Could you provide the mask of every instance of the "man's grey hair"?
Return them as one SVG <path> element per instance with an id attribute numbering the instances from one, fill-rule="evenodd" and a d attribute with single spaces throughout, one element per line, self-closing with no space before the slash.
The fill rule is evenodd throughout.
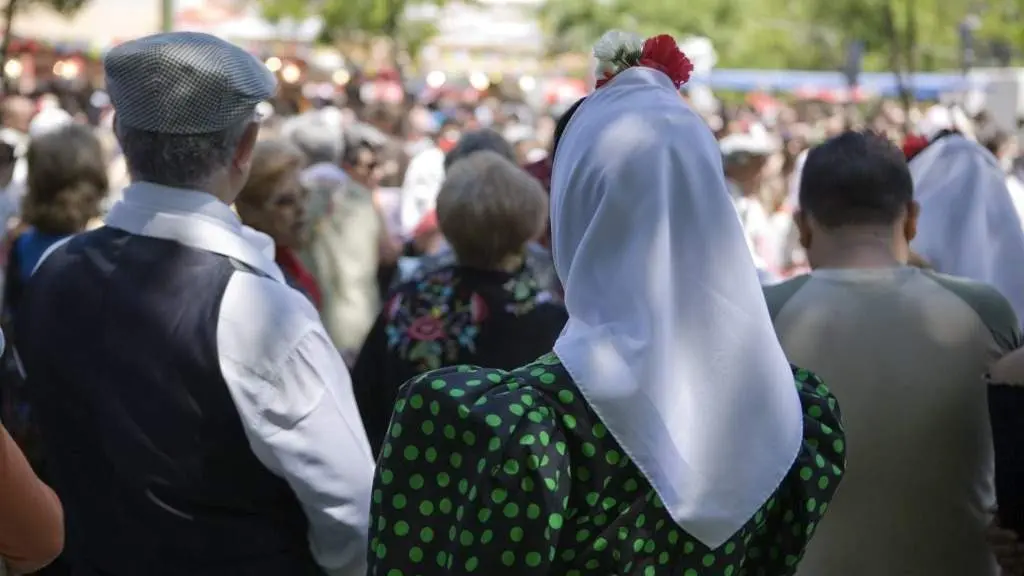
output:
<path id="1" fill-rule="evenodd" d="M 345 151 L 344 132 L 341 125 L 342 119 L 328 109 L 324 109 L 303 114 L 289 119 L 282 127 L 282 136 L 301 150 L 306 156 L 311 165 L 323 163 L 339 164 Z"/>
<path id="2" fill-rule="evenodd" d="M 129 173 L 134 181 L 143 181 L 172 187 L 202 189 L 217 172 L 230 164 L 252 120 L 248 118 L 222 131 L 207 134 L 191 135 L 167 134 L 140 130 L 123 125 L 115 119 L 115 131 L 122 150 Z"/>
<path id="3" fill-rule="evenodd" d="M 458 161 L 467 157 L 476 152 L 483 151 L 491 151 L 516 164 L 517 160 L 516 154 L 511 144 L 499 133 L 494 130 L 485 128 L 463 134 L 454 148 L 446 154 L 444 167 L 446 171 Z"/>

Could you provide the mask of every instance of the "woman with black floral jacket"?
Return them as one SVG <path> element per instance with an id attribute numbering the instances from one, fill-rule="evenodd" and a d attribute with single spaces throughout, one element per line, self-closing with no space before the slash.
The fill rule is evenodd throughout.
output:
<path id="1" fill-rule="evenodd" d="M 437 201 L 438 224 L 456 256 L 454 263 L 428 271 L 394 289 L 375 323 L 352 371 L 353 385 L 366 431 L 375 454 L 380 451 L 401 385 L 409 379 L 429 370 L 462 364 L 476 364 L 509 369 L 525 364 L 550 350 L 568 316 L 526 262 L 527 245 L 543 233 L 547 210 L 547 197 L 540 184 L 521 169 L 496 153 L 482 150 L 451 166 Z"/>

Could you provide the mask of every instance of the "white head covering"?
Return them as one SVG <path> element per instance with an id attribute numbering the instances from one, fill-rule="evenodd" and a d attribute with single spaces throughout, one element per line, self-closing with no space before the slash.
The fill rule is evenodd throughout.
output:
<path id="1" fill-rule="evenodd" d="M 915 184 L 915 198 L 921 206 L 917 235 L 910 246 L 940 273 L 962 276 L 995 286 L 1011 303 L 1019 319 L 1024 317 L 1024 232 L 1006 184 L 1005 174 L 994 157 L 980 145 L 954 133 L 935 141 L 912 159 L 909 165 Z"/>
<path id="2" fill-rule="evenodd" d="M 726 187 L 719 147 L 703 120 L 685 104 L 668 76 L 651 69 L 630 67 L 586 99 L 569 122 L 554 159 L 551 210 L 554 264 L 565 291 L 569 321 L 553 348 L 588 402 L 657 492 L 680 527 L 713 549 L 737 532 L 770 497 L 794 462 L 802 440 L 802 411 L 791 369 L 777 340 L 748 247 Z"/>
<path id="3" fill-rule="evenodd" d="M 445 154 L 437 147 L 432 145 L 412 158 L 406 172 L 402 186 L 400 206 L 400 235 L 407 238 L 411 236 L 414 230 L 429 211 L 434 209 L 437 197 L 445 178 Z"/>
<path id="4" fill-rule="evenodd" d="M 773 139 L 762 124 L 756 122 L 747 132 L 731 134 L 722 139 L 719 143 L 722 155 L 727 157 L 743 154 L 757 156 L 767 156 L 779 150 L 779 143 Z"/>
<path id="5" fill-rule="evenodd" d="M 67 112 L 60 108 L 45 108 L 34 116 L 29 125 L 29 137 L 34 138 L 54 132 L 72 124 L 74 118 Z"/>
<path id="6" fill-rule="evenodd" d="M 956 130 L 969 137 L 971 133 L 970 121 L 960 108 L 936 104 L 929 108 L 922 119 L 917 124 L 917 130 L 919 134 L 929 141 L 933 139 L 941 132 L 945 130 Z"/>

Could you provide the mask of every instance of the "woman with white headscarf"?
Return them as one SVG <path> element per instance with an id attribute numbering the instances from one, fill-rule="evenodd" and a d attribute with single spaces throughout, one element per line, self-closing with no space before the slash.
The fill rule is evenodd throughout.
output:
<path id="1" fill-rule="evenodd" d="M 909 165 L 915 183 L 915 198 L 920 206 L 917 235 L 910 246 L 937 271 L 991 284 L 1009 300 L 1019 319 L 1024 317 L 1024 232 L 1006 183 L 1005 173 L 991 153 L 962 133 L 962 122 L 946 109 L 932 108 L 922 123 L 921 131 L 928 140 L 927 146 L 911 158 Z"/>
<path id="2" fill-rule="evenodd" d="M 776 339 L 741 227 L 725 187 L 719 150 L 705 123 L 683 101 L 677 90 L 689 74 L 689 64 L 668 35 L 642 41 L 619 33 L 605 37 L 594 52 L 602 63 L 600 88 L 576 109 L 555 149 L 551 212 L 555 266 L 564 285 L 569 321 L 550 354 L 511 372 L 462 365 L 428 373 L 406 384 L 399 398 L 376 471 L 371 514 L 369 574 L 430 573 L 439 566 L 452 573 L 582 575 L 792 574 L 842 475 L 844 442 L 835 401 L 817 377 L 789 366 Z"/>

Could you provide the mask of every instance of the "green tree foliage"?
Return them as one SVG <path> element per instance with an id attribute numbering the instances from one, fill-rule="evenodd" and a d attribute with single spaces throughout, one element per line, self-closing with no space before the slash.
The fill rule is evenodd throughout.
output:
<path id="1" fill-rule="evenodd" d="M 719 53 L 719 66 L 749 68 L 787 67 L 816 68 L 832 64 L 836 59 L 836 48 L 842 43 L 835 33 L 812 25 L 808 20 L 798 17 L 803 4 L 815 0 L 691 0 L 681 9 L 679 3 L 668 0 L 549 0 L 539 8 L 538 17 L 552 40 L 548 48 L 554 53 L 586 49 L 606 30 L 616 28 L 634 31 L 643 34 L 668 33 L 679 38 L 692 35 L 706 36 L 712 40 Z"/>
<path id="2" fill-rule="evenodd" d="M 417 49 L 437 31 L 429 19 L 419 18 L 408 8 L 413 7 L 429 14 L 431 8 L 442 7 L 446 0 L 429 0 L 425 2 L 412 2 L 402 0 L 259 0 L 258 4 L 265 18 L 274 21 L 288 18 L 300 19 L 315 15 L 321 17 L 324 23 L 323 41 L 330 42 L 375 37 L 383 37 L 392 41 L 400 48 L 414 54 Z"/>
<path id="3" fill-rule="evenodd" d="M 699 35 L 710 37 L 719 53 L 720 67 L 814 69 L 837 69 L 843 65 L 847 43 L 858 39 L 866 46 L 864 66 L 866 70 L 911 70 L 956 69 L 960 64 L 961 47 L 959 26 L 969 14 L 979 15 L 981 24 L 975 31 L 979 54 L 984 54 L 992 41 L 1004 41 L 1020 53 L 1024 53 L 1024 0 L 766 0 L 691 0 L 683 5 L 669 0 L 547 0 L 537 14 L 552 40 L 549 47 L 553 53 L 587 49 L 606 29 L 619 28 L 644 33 L 668 33 L 676 36 Z"/>
<path id="4" fill-rule="evenodd" d="M 1007 49 L 1011 58 L 1015 56 L 1018 66 L 1024 59 L 1024 0 L 990 0 L 982 4 L 979 13 L 980 26 L 977 31 L 979 55 L 983 60 L 990 56 L 994 60 L 999 60 L 999 50 Z"/>

